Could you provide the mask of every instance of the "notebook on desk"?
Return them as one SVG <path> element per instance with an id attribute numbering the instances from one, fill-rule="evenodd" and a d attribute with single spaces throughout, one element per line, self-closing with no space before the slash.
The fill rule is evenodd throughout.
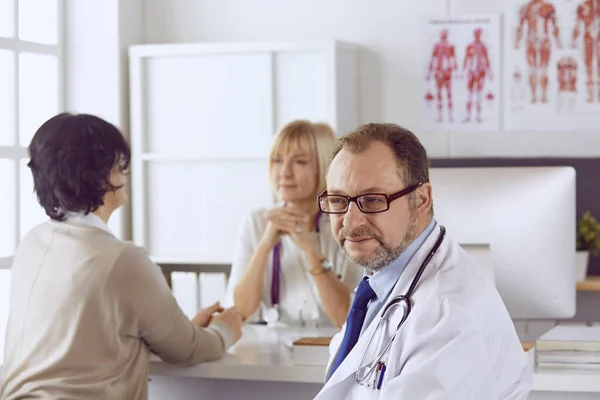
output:
<path id="1" fill-rule="evenodd" d="M 542 351 L 564 350 L 577 351 L 600 351 L 600 326 L 558 325 L 551 329 L 536 340 L 536 351 Z"/>
<path id="2" fill-rule="evenodd" d="M 332 339 L 332 337 L 305 337 L 307 338 L 302 338 L 295 341 L 293 343 L 294 346 L 329 346 L 330 343 Z"/>

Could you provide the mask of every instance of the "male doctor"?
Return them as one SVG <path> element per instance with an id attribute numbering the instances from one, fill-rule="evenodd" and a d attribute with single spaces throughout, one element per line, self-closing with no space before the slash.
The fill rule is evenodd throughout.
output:
<path id="1" fill-rule="evenodd" d="M 463 400 L 527 399 L 530 388 L 530 369 L 509 315 L 498 292 L 483 270 L 474 263 L 433 218 L 432 187 L 429 182 L 428 161 L 425 149 L 413 133 L 394 124 L 368 124 L 343 137 L 327 172 L 327 189 L 319 198 L 320 209 L 331 215 L 332 232 L 348 258 L 366 269 L 343 329 L 332 340 L 325 384 L 316 400 L 334 399 Z M 392 300 L 408 293 L 410 305 Z M 382 314 L 390 303 L 383 323 L 377 326 Z"/>

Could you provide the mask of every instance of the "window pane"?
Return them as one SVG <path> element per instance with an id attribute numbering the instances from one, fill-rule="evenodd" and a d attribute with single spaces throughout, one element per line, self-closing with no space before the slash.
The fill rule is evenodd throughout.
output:
<path id="1" fill-rule="evenodd" d="M 13 5 L 15 0 L 0 0 L 0 36 L 5 37 L 10 37 L 14 36 L 14 31 L 15 27 L 14 20 L 15 22 L 14 13 L 14 9 Z"/>
<path id="2" fill-rule="evenodd" d="M 0 50 L 0 146 L 13 145 L 15 136 L 14 127 L 14 52 L 5 50 Z"/>
<path id="3" fill-rule="evenodd" d="M 0 366 L 3 362 L 4 341 L 5 335 L 6 325 L 8 321 L 9 307 L 10 292 L 11 284 L 11 269 L 5 270 L 0 270 Z"/>
<path id="4" fill-rule="evenodd" d="M 0 0 L 0 37 L 10 37 L 14 36 L 14 0 Z"/>
<path id="5" fill-rule="evenodd" d="M 58 13 L 57 0 L 19 0 L 19 38 L 28 41 L 49 44 L 58 44 Z"/>
<path id="6" fill-rule="evenodd" d="M 33 135 L 43 122 L 58 113 L 59 106 L 58 95 L 58 84 L 59 78 L 57 57 L 49 55 L 26 53 L 19 54 L 19 122 L 20 144 L 27 147 Z"/>
<path id="7" fill-rule="evenodd" d="M 0 159 L 0 189 L 1 187 L 0 196 L 0 226 L 0 257 L 5 257 L 12 256 L 16 247 L 15 228 L 15 215 L 17 210 L 15 208 L 15 164 L 13 160 Z"/>
<path id="8" fill-rule="evenodd" d="M 48 219 L 43 209 L 39 204 L 36 196 L 33 190 L 33 180 L 31 171 L 27 165 L 28 160 L 21 160 L 20 167 L 20 233 L 21 239 L 34 227 Z"/>

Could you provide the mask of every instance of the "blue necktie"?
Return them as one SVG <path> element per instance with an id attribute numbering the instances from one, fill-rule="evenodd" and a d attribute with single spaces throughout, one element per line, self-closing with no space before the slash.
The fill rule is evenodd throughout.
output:
<path id="1" fill-rule="evenodd" d="M 376 296 L 368 281 L 368 277 L 364 277 L 360 283 L 356 292 L 354 300 L 346 321 L 346 327 L 344 337 L 339 349 L 331 370 L 329 377 L 332 375 L 350 352 L 358 341 L 367 311 L 367 306 L 370 300 L 374 299 Z"/>

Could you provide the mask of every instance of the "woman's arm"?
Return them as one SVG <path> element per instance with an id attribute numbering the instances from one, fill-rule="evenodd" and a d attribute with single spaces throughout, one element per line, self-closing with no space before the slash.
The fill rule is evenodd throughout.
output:
<path id="1" fill-rule="evenodd" d="M 234 323 L 235 333 L 231 328 L 230 319 L 214 318 L 207 327 L 196 326 L 182 311 L 165 281 L 160 268 L 151 261 L 143 249 L 129 244 L 117 259 L 107 280 L 105 290 L 117 300 L 123 332 L 131 336 L 142 339 L 154 353 L 167 362 L 181 364 L 195 364 L 220 358 L 228 347 L 239 338 L 239 327 Z"/>
<path id="2" fill-rule="evenodd" d="M 280 238 L 280 234 L 275 228 L 271 222 L 266 222 L 266 228 L 262 234 L 256 231 L 259 224 L 258 215 L 251 214 L 245 221 L 241 229 L 232 265 L 226 302 L 232 302 L 244 320 L 252 316 L 258 309 L 262 299 L 265 275 L 271 251 Z"/>
<path id="3" fill-rule="evenodd" d="M 325 258 L 320 252 L 316 251 L 307 255 L 311 273 L 318 289 L 320 298 L 325 312 L 332 322 L 339 328 L 344 324 L 350 307 L 351 297 L 351 289 L 343 282 L 338 277 L 332 270 L 326 272 L 322 266 L 322 262 Z"/>
<path id="4" fill-rule="evenodd" d="M 265 273 L 268 264 L 267 262 L 271 249 L 267 244 L 259 243 L 251 258 L 243 275 L 234 288 L 233 295 L 234 303 L 236 308 L 244 320 L 254 314 L 260 305 L 262 297 L 263 288 Z"/>

